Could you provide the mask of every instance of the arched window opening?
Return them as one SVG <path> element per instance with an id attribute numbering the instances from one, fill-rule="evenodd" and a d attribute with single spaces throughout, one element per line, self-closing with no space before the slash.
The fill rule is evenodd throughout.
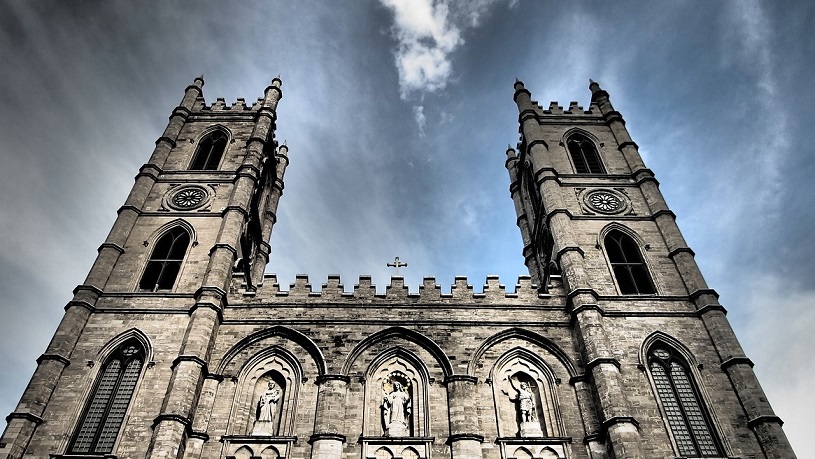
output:
<path id="1" fill-rule="evenodd" d="M 144 360 L 144 349 L 136 340 L 130 340 L 115 350 L 103 366 L 100 375 L 81 418 L 80 426 L 73 439 L 69 449 L 71 453 L 82 454 L 108 454 L 112 451 L 140 375 Z"/>
<path id="2" fill-rule="evenodd" d="M 575 167 L 575 171 L 580 174 L 601 174 L 605 173 L 603 166 L 596 148 L 593 142 L 581 134 L 576 134 L 571 136 L 567 142 L 567 146 Z"/>
<path id="3" fill-rule="evenodd" d="M 217 170 L 228 142 L 228 137 L 222 130 L 215 130 L 200 141 L 192 162 L 190 168 L 192 170 Z"/>
<path id="4" fill-rule="evenodd" d="M 543 205 L 540 193 L 532 173 L 530 165 L 525 168 L 523 178 L 528 197 L 532 205 L 532 209 L 534 214 L 533 218 L 540 219 L 543 217 L 542 206 Z"/>
<path id="5" fill-rule="evenodd" d="M 621 293 L 626 294 L 654 294 L 655 290 L 647 267 L 636 242 L 629 236 L 618 230 L 613 230 L 606 235 L 604 243 L 612 269 Z"/>
<path id="6" fill-rule="evenodd" d="M 189 244 L 189 235 L 182 227 L 175 227 L 159 238 L 150 257 L 139 285 L 140 290 L 147 291 L 172 290 L 174 285 Z"/>
<path id="7" fill-rule="evenodd" d="M 722 457 L 721 447 L 713 433 L 711 421 L 704 409 L 702 400 L 690 374 L 687 363 L 669 347 L 656 346 L 648 354 L 649 366 L 657 393 L 680 455 L 686 457 Z"/>

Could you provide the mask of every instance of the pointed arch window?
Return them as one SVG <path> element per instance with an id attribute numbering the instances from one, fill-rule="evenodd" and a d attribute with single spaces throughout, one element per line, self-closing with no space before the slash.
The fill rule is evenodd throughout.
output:
<path id="1" fill-rule="evenodd" d="M 648 352 L 649 367 L 659 399 L 680 455 L 684 457 L 723 457 L 720 445 L 714 434 L 710 418 L 706 412 L 698 390 L 694 383 L 686 361 L 669 347 L 657 345 Z"/>
<path id="2" fill-rule="evenodd" d="M 576 173 L 581 174 L 604 174 L 605 170 L 602 164 L 597 150 L 593 142 L 583 135 L 579 134 L 574 134 L 567 140 L 567 147 L 574 165 Z"/>
<path id="3" fill-rule="evenodd" d="M 136 340 L 129 340 L 117 349 L 104 364 L 89 400 L 82 415 L 79 427 L 71 442 L 69 449 L 70 453 L 79 454 L 111 454 L 120 430 L 128 407 L 130 403 L 143 366 L 145 353 L 143 347 Z"/>
<path id="4" fill-rule="evenodd" d="M 524 170 L 523 180 L 525 185 L 528 197 L 532 205 L 533 214 L 536 219 L 542 218 L 542 214 L 541 210 L 543 205 L 540 193 L 532 172 L 531 165 L 528 165 Z"/>
<path id="5" fill-rule="evenodd" d="M 139 285 L 140 290 L 147 291 L 172 290 L 188 247 L 190 236 L 182 227 L 175 227 L 158 239 L 146 267 Z"/>
<path id="6" fill-rule="evenodd" d="M 190 168 L 192 170 L 217 170 L 228 142 L 228 135 L 219 129 L 216 130 L 204 137 L 199 143 L 193 158 Z"/>
<path id="7" fill-rule="evenodd" d="M 634 239 L 619 230 L 613 230 L 605 236 L 604 243 L 613 272 L 621 294 L 655 294 L 655 289 L 646 264 Z"/>

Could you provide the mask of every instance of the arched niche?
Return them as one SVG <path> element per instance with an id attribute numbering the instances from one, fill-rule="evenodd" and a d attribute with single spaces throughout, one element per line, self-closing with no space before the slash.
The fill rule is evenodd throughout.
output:
<path id="1" fill-rule="evenodd" d="M 490 374 L 494 400 L 499 438 L 522 438 L 563 437 L 564 433 L 555 388 L 555 378 L 550 368 L 534 354 L 523 348 L 515 348 L 502 355 L 497 361 Z"/>
<path id="2" fill-rule="evenodd" d="M 401 348 L 392 348 L 378 356 L 370 365 L 365 378 L 365 397 L 364 406 L 365 412 L 364 437 L 423 437 L 428 433 L 427 392 L 428 377 L 426 368 L 417 357 L 408 351 Z M 404 429 L 398 425 L 400 421 L 404 421 Z"/>
<path id="3" fill-rule="evenodd" d="M 281 421 L 285 410 L 285 404 L 287 400 L 287 392 L 292 390 L 291 381 L 278 370 L 274 369 L 257 379 L 252 400 L 255 407 L 251 435 L 262 435 L 277 436 L 280 432 Z"/>
<path id="4" fill-rule="evenodd" d="M 293 436 L 297 402 L 300 387 L 303 380 L 302 368 L 296 358 L 289 351 L 277 346 L 271 346 L 258 354 L 246 364 L 238 376 L 237 389 L 228 431 L 230 435 L 243 436 L 269 436 L 284 437 Z M 270 398 L 275 398 L 273 410 L 269 410 Z M 277 392 L 276 397 L 271 397 L 270 392 Z M 270 383 L 275 387 L 270 390 Z M 268 414 L 264 419 L 263 413 Z"/>

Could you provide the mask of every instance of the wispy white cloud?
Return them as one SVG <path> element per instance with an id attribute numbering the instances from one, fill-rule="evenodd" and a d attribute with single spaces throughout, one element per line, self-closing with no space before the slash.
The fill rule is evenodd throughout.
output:
<path id="1" fill-rule="evenodd" d="M 465 42 L 461 35 L 465 29 L 479 26 L 488 8 L 498 0 L 474 0 L 467 2 L 448 2 L 432 0 L 380 0 L 382 4 L 390 9 L 394 14 L 394 22 L 391 30 L 398 43 L 394 53 L 395 62 L 399 75 L 400 96 L 406 100 L 413 92 L 433 92 L 445 88 L 453 73 L 453 68 L 450 55 Z"/>
<path id="2" fill-rule="evenodd" d="M 424 106 L 418 105 L 413 107 L 414 118 L 417 124 L 419 131 L 420 136 L 424 137 L 425 133 L 424 132 L 424 127 L 426 123 L 426 117 L 424 113 Z"/>
<path id="3" fill-rule="evenodd" d="M 452 67 L 449 57 L 450 53 L 464 43 L 459 28 L 448 19 L 449 9 L 446 3 L 435 2 L 431 0 L 380 0 L 384 5 L 392 10 L 394 15 L 393 33 L 398 42 L 395 52 L 395 59 L 399 74 L 400 92 L 403 99 L 407 98 L 412 91 L 427 91 L 432 92 L 445 87 L 452 71 Z"/>
<path id="4" fill-rule="evenodd" d="M 762 171 L 764 181 L 761 202 L 767 210 L 779 209 L 777 201 L 780 197 L 782 165 L 789 149 L 790 128 L 788 118 L 784 112 L 776 107 L 777 102 L 778 82 L 775 74 L 776 64 L 773 52 L 774 32 L 767 14 L 758 0 L 750 0 L 730 5 L 726 15 L 726 23 L 723 29 L 729 31 L 723 44 L 723 55 L 725 67 L 732 71 L 736 70 L 751 77 L 750 94 L 749 100 L 758 105 L 758 111 L 765 113 L 773 113 L 772 117 L 761 117 L 756 127 L 763 130 L 766 144 L 753 144 L 749 156 L 754 162 L 751 167 L 759 166 L 756 170 Z M 754 107 L 743 109 L 753 111 Z"/>

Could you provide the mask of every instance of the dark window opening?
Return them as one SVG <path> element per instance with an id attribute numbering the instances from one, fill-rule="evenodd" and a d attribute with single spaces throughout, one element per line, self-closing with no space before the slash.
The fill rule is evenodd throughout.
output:
<path id="1" fill-rule="evenodd" d="M 622 294 L 652 294 L 656 292 L 649 273 L 638 246 L 632 238 L 618 230 L 612 230 L 605 238 L 604 243 L 615 278 Z"/>
<path id="2" fill-rule="evenodd" d="M 147 291 L 172 290 L 174 285 L 189 244 L 189 235 L 183 228 L 175 227 L 160 238 L 156 243 L 139 285 L 139 289 Z"/>
<path id="3" fill-rule="evenodd" d="M 581 134 L 576 134 L 571 136 L 567 142 L 567 146 L 575 167 L 576 172 L 580 174 L 603 174 L 605 171 L 600 160 L 600 158 L 594 143 Z"/>
<path id="4" fill-rule="evenodd" d="M 721 449 L 711 427 L 710 419 L 703 407 L 702 400 L 689 372 L 686 362 L 678 356 L 670 348 L 656 347 L 649 352 L 649 365 L 657 392 L 680 455 L 686 457 L 722 457 Z"/>
<path id="5" fill-rule="evenodd" d="M 192 162 L 190 168 L 192 170 L 217 170 L 227 144 L 228 138 L 226 134 L 220 130 L 215 130 L 200 141 Z"/>
<path id="6" fill-rule="evenodd" d="M 534 179 L 531 169 L 531 165 L 528 165 L 524 171 L 523 180 L 526 187 L 527 194 L 532 206 L 533 214 L 534 212 L 533 218 L 538 219 L 542 218 L 542 207 L 543 205 L 541 196 L 537 185 Z"/>
<path id="7" fill-rule="evenodd" d="M 82 416 L 79 428 L 72 440 L 69 451 L 75 454 L 111 454 L 139 378 L 144 360 L 144 351 L 140 344 L 134 340 L 130 340 L 115 351 L 103 365 L 101 373 Z"/>

